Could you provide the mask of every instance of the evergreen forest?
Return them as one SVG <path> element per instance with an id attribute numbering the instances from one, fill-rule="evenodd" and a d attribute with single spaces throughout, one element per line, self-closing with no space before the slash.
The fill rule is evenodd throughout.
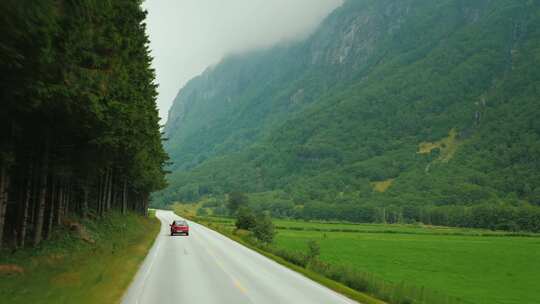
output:
<path id="1" fill-rule="evenodd" d="M 163 149 L 156 103 L 156 90 L 144 22 L 146 14 L 141 8 L 139 0 L 98 1 L 92 0 L 43 1 L 15 0 L 2 0 L 0 4 L 0 26 L 2 33 L 0 44 L 0 244 L 12 247 L 37 246 L 45 239 L 50 238 L 55 227 L 65 225 L 69 218 L 97 218 L 115 210 L 124 213 L 132 211 L 146 215 L 149 200 L 149 193 L 165 187 L 165 172 L 163 168 L 168 158 Z"/>

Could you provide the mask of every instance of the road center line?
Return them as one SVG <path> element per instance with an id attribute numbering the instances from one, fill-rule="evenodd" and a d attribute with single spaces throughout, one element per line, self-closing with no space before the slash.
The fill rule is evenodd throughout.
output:
<path id="1" fill-rule="evenodd" d="M 242 286 L 238 280 L 233 277 L 232 277 L 234 285 L 239 289 L 242 293 L 247 294 L 247 290 Z"/>
<path id="2" fill-rule="evenodd" d="M 226 270 L 223 265 L 219 260 L 216 255 L 213 251 L 206 247 L 204 247 L 205 249 L 208 253 L 213 259 L 218 266 L 224 273 L 230 277 L 232 281 L 234 286 L 238 289 L 244 294 L 247 294 L 247 289 L 244 287 L 242 285 L 238 279 L 227 271 Z"/>

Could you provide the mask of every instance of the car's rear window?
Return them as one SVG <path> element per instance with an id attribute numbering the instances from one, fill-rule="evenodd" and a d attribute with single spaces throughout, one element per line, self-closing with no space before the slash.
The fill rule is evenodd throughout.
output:
<path id="1" fill-rule="evenodd" d="M 180 226 L 184 226 L 188 224 L 184 221 L 175 221 L 175 225 Z"/>

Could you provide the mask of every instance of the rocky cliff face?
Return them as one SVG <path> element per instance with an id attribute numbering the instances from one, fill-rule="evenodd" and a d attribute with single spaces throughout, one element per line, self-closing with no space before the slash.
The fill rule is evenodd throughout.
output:
<path id="1" fill-rule="evenodd" d="M 384 54 L 375 52 L 378 46 L 392 33 L 398 29 L 404 17 L 410 9 L 410 3 L 402 4 L 395 1 L 384 1 L 380 4 L 370 1 L 349 1 L 325 20 L 318 31 L 305 41 L 254 52 L 228 57 L 216 66 L 208 69 L 201 75 L 190 81 L 178 94 L 169 113 L 169 119 L 165 128 L 166 135 L 171 138 L 167 146 L 170 154 L 181 159 L 177 166 L 190 166 L 197 162 L 192 160 L 203 154 L 220 153 L 220 145 L 236 134 L 234 128 L 253 124 L 254 130 L 247 136 L 241 135 L 247 145 L 265 128 L 265 123 L 271 123 L 301 109 L 344 78 L 356 76 L 355 72 L 364 70 Z M 215 137 L 203 147 L 186 152 L 187 147 L 195 148 L 198 144 L 192 142 L 217 132 Z M 257 116 L 257 122 L 252 123 L 254 112 Z M 232 131 L 228 133 L 216 131 L 219 129 Z M 240 144 L 232 150 L 245 146 Z"/>
<path id="2" fill-rule="evenodd" d="M 220 64 L 207 70 L 201 75 L 193 79 L 179 92 L 169 113 L 169 119 L 165 128 L 166 136 L 171 139 L 166 145 L 171 155 L 178 160 L 177 164 L 181 167 L 189 167 L 199 162 L 198 158 L 235 151 L 252 142 L 262 130 L 264 125 L 276 115 L 288 110 L 287 103 L 291 96 L 285 96 L 277 90 L 285 83 L 295 78 L 303 63 L 287 56 L 291 52 L 295 52 L 296 46 L 280 46 L 282 47 L 234 56 L 224 59 Z M 275 111 L 280 104 L 286 108 Z"/>

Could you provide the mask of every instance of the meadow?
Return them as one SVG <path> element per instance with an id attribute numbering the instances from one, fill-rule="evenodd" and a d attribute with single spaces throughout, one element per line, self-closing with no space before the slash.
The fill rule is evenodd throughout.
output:
<path id="1" fill-rule="evenodd" d="M 273 220 L 277 230 L 274 247 L 295 252 L 306 252 L 309 242 L 313 240 L 320 244 L 320 260 L 331 265 L 344 267 L 372 275 L 377 278 L 395 284 L 404 284 L 459 299 L 464 303 L 488 304 L 538 303 L 540 292 L 538 285 L 540 279 L 540 235 L 503 232 L 478 229 L 470 229 L 412 225 L 361 224 L 340 223 L 310 222 L 289 220 Z M 233 229 L 234 220 L 229 218 L 220 218 L 206 217 L 205 220 Z"/>

